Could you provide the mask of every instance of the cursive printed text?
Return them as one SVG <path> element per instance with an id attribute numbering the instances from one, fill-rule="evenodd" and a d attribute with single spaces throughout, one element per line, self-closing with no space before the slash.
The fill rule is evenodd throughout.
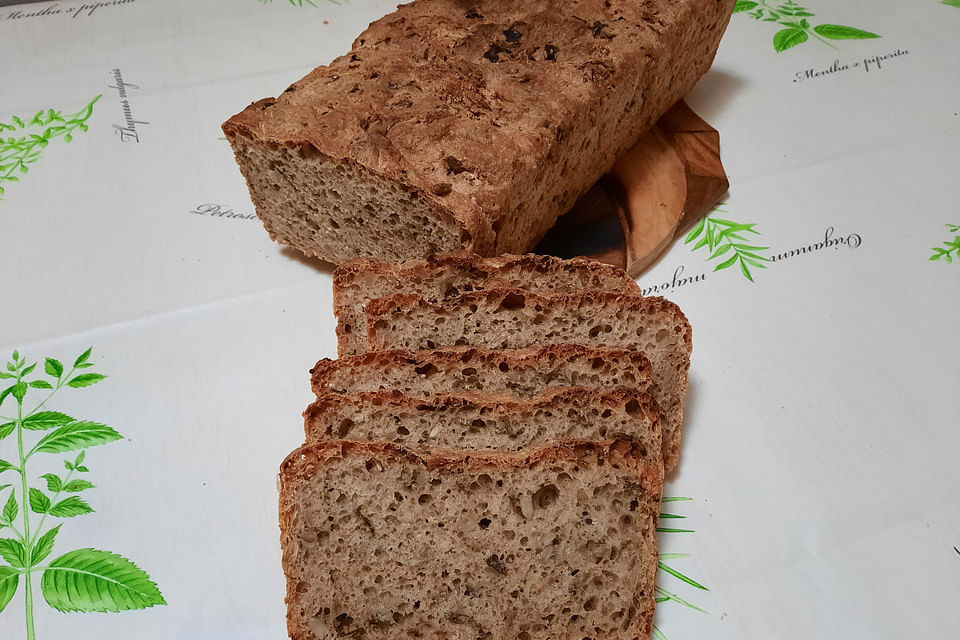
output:
<path id="1" fill-rule="evenodd" d="M 770 256 L 770 262 L 775 262 L 822 250 L 831 247 L 836 250 L 842 247 L 853 249 L 857 248 L 861 245 L 862 239 L 859 234 L 854 233 L 841 237 L 834 237 L 835 229 L 831 226 L 825 230 L 823 241 L 812 244 Z"/>
<path id="2" fill-rule="evenodd" d="M 809 79 L 820 78 L 848 71 L 852 69 L 859 69 L 869 73 L 881 70 L 888 61 L 895 58 L 908 55 L 909 51 L 898 48 L 891 53 L 866 57 L 858 60 L 845 62 L 836 59 L 829 67 L 822 69 L 809 68 L 795 73 L 793 81 L 795 83 Z"/>
<path id="3" fill-rule="evenodd" d="M 205 203 L 197 206 L 189 212 L 194 214 L 220 218 L 249 219 L 257 219 L 256 213 L 240 213 L 236 212 L 231 208 L 224 208 L 221 204 Z"/>
<path id="4" fill-rule="evenodd" d="M 685 269 L 684 265 L 680 265 L 675 270 L 671 281 L 656 285 L 641 288 L 641 294 L 645 296 L 655 293 L 660 293 L 682 286 L 705 280 L 707 274 L 703 273 L 690 277 L 681 277 Z"/>
<path id="5" fill-rule="evenodd" d="M 116 5 L 127 4 L 132 4 L 137 0 L 104 0 L 104 1 L 85 3 L 75 7 L 60 7 L 58 2 L 41 9 L 33 10 L 14 10 L 0 17 L 4 19 L 18 19 L 42 17 L 57 15 L 69 16 L 73 18 L 82 17 L 90 17 L 99 9 Z"/>
<path id="6" fill-rule="evenodd" d="M 117 134 L 122 142 L 133 141 L 139 143 L 140 141 L 137 125 L 145 125 L 150 123 L 145 121 L 141 121 L 134 119 L 128 98 L 127 89 L 140 89 L 139 85 L 124 81 L 121 72 L 119 68 L 115 68 L 111 72 L 114 78 L 115 84 L 109 85 L 109 88 L 117 90 L 124 118 L 124 125 L 113 124 L 114 133 Z"/>

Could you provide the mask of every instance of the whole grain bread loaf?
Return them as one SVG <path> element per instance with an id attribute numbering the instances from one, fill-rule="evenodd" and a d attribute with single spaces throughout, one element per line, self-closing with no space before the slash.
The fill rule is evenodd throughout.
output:
<path id="1" fill-rule="evenodd" d="M 541 348 L 513 350 L 464 348 L 428 350 L 416 352 L 397 350 L 380 351 L 319 361 L 312 370 L 312 386 L 316 394 L 368 392 L 382 390 L 397 390 L 407 395 L 428 398 L 438 393 L 484 392 L 528 399 L 559 387 L 581 386 L 608 390 L 630 388 L 649 391 L 652 371 L 649 361 L 640 352 L 618 348 L 593 348 L 576 345 L 549 345 Z"/>
<path id="2" fill-rule="evenodd" d="M 520 288 L 536 293 L 559 293 L 586 290 L 610 291 L 640 294 L 639 286 L 621 268 L 587 259 L 565 260 L 549 256 L 529 254 L 519 256 L 509 255 L 487 258 L 468 252 L 458 252 L 399 263 L 368 259 L 350 261 L 337 268 L 333 274 L 334 311 L 337 318 L 338 354 L 342 356 L 365 352 L 366 328 L 364 308 L 371 300 L 403 293 L 415 293 L 428 300 L 447 300 L 464 293 L 492 288 Z"/>
<path id="3" fill-rule="evenodd" d="M 304 411 L 306 442 L 340 439 L 390 442 L 406 448 L 511 451 L 561 440 L 596 440 L 627 439 L 635 442 L 650 460 L 662 461 L 659 409 L 647 394 L 636 390 L 603 391 L 577 387 L 558 389 L 530 401 L 512 399 L 481 394 L 439 395 L 426 399 L 411 397 L 395 391 L 384 391 L 349 394 L 328 394 L 320 397 Z"/>
<path id="4" fill-rule="evenodd" d="M 261 220 L 273 239 L 337 264 L 355 257 L 409 258 L 464 248 L 486 255 L 530 251 L 553 223 L 709 69 L 732 11 L 735 0 L 475 0 L 415 0 L 374 23 L 358 37 L 350 51 L 291 85 L 280 96 L 255 102 L 223 125 Z"/>
<path id="5" fill-rule="evenodd" d="M 491 290 L 464 294 L 450 301 L 430 302 L 417 295 L 401 295 L 373 300 L 366 308 L 368 345 L 371 350 L 392 349 L 420 350 L 444 347 L 467 346 L 496 349 L 529 348 L 544 344 L 565 343 L 633 349 L 640 351 L 649 359 L 652 369 L 652 393 L 663 413 L 664 458 L 669 471 L 677 464 L 692 342 L 691 329 L 687 319 L 675 304 L 662 298 L 603 292 L 585 292 L 551 295 L 540 295 L 518 290 Z"/>
<path id="6" fill-rule="evenodd" d="M 393 445 L 334 441 L 307 445 L 289 454 L 280 471 L 280 519 L 283 567 L 287 582 L 288 631 L 293 640 L 353 637 L 375 640 L 412 637 L 428 640 L 474 640 L 478 638 L 523 638 L 531 640 L 646 639 L 651 633 L 658 554 L 656 532 L 663 477 L 662 465 L 649 463 L 630 442 L 569 442 L 512 453 L 478 452 L 414 453 Z"/>

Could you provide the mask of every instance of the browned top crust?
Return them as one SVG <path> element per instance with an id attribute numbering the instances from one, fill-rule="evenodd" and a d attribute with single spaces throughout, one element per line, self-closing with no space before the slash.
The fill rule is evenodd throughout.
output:
<path id="1" fill-rule="evenodd" d="M 633 470 L 643 482 L 643 491 L 662 491 L 663 471 L 661 466 L 646 462 L 640 445 L 623 439 L 605 441 L 567 440 L 513 452 L 436 450 L 431 452 L 412 450 L 390 443 L 359 442 L 336 440 L 306 444 L 291 452 L 280 466 L 281 492 L 281 528 L 284 523 L 284 508 L 285 484 L 311 475 L 317 467 L 330 464 L 349 457 L 368 457 L 385 461 L 419 465 L 431 470 L 482 469 L 486 468 L 521 469 L 543 462 L 593 458 Z"/>
<path id="2" fill-rule="evenodd" d="M 536 254 L 505 254 L 493 257 L 483 257 L 471 252 L 461 251 L 450 253 L 432 255 L 426 258 L 398 263 L 366 258 L 355 259 L 342 263 L 333 272 L 334 293 L 349 286 L 359 273 L 370 272 L 401 282 L 406 281 L 410 276 L 428 274 L 458 269 L 462 271 L 469 271 L 479 282 L 494 277 L 502 272 L 517 268 L 536 273 L 563 272 L 572 273 L 585 272 L 598 281 L 606 280 L 621 284 L 625 291 L 640 291 L 639 285 L 622 268 L 582 256 L 568 259 Z"/>
<path id="3" fill-rule="evenodd" d="M 437 394 L 427 399 L 413 397 L 394 390 L 340 394 L 331 393 L 320 395 L 303 413 L 306 420 L 322 417 L 328 411 L 336 412 L 342 406 L 385 406 L 429 412 L 462 409 L 486 410 L 512 414 L 569 406 L 614 408 L 621 409 L 626 406 L 631 414 L 642 414 L 651 424 L 651 429 L 655 434 L 660 431 L 659 407 L 652 397 L 639 389 L 621 389 L 609 391 L 583 387 L 558 387 L 530 400 L 523 400 L 490 393 L 459 393 Z"/>
<path id="4" fill-rule="evenodd" d="M 474 365 L 482 362 L 492 367 L 504 362 L 511 368 L 535 365 L 539 363 L 580 358 L 599 358 L 607 361 L 626 360 L 639 370 L 641 380 L 650 380 L 652 370 L 649 361 L 641 352 L 626 349 L 597 347 L 593 348 L 577 345 L 549 345 L 539 348 L 510 350 L 486 349 L 469 347 L 440 349 L 416 352 L 401 350 L 377 351 L 334 359 L 322 359 L 311 369 L 313 389 L 319 394 L 327 391 L 330 377 L 337 371 L 344 369 L 373 367 L 378 368 L 399 364 L 416 367 L 432 364 L 436 366 L 450 367 L 462 364 Z"/>
<path id="5" fill-rule="evenodd" d="M 514 214 L 530 195 L 517 185 L 536 185 L 571 127 L 593 128 L 592 119 L 610 95 L 630 96 L 638 80 L 648 85 L 636 104 L 645 104 L 646 116 L 628 124 L 633 138 L 622 145 L 625 149 L 708 69 L 735 2 L 731 0 L 422 0 L 400 6 L 397 11 L 375 22 L 355 40 L 351 51 L 294 83 L 279 96 L 254 103 L 223 125 L 228 136 L 244 135 L 266 143 L 285 145 L 309 144 L 332 158 L 358 163 L 378 175 L 409 185 L 440 210 L 454 211 L 466 245 L 482 253 L 491 253 L 499 219 Z M 575 180 L 594 180 L 610 167 L 591 166 Z"/>

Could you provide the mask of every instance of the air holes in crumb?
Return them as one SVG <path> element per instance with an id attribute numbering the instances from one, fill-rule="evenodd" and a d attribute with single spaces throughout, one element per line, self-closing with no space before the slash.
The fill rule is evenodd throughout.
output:
<path id="1" fill-rule="evenodd" d="M 430 494 L 421 494 L 418 499 L 418 503 L 422 505 L 429 504 L 433 500 L 433 496 Z"/>
<path id="2" fill-rule="evenodd" d="M 337 433 L 338 437 L 343 438 L 349 434 L 349 433 L 355 425 L 353 421 L 349 419 L 342 419 L 338 427 Z"/>
<path id="3" fill-rule="evenodd" d="M 431 363 L 427 363 L 427 364 L 417 367 L 413 370 L 418 374 L 428 377 L 438 372 L 438 368 Z"/>
<path id="4" fill-rule="evenodd" d="M 399 435 L 403 435 L 405 436 L 410 434 L 409 430 L 405 427 L 401 426 L 399 426 L 396 430 Z"/>
<path id="5" fill-rule="evenodd" d="M 640 403 L 635 399 L 626 402 L 625 409 L 629 415 L 634 415 L 640 412 Z"/>
<path id="6" fill-rule="evenodd" d="M 540 488 L 533 496 L 533 501 L 537 508 L 546 508 L 553 504 L 557 499 L 559 495 L 559 490 L 555 485 L 551 484 Z"/>
<path id="7" fill-rule="evenodd" d="M 658 343 L 664 341 L 669 335 L 669 331 L 666 329 L 661 329 L 656 333 L 655 338 Z"/>
<path id="8" fill-rule="evenodd" d="M 584 604 L 584 611 L 592 611 L 596 609 L 596 598 L 589 598 Z"/>
<path id="9" fill-rule="evenodd" d="M 517 294 L 507 294 L 502 300 L 498 309 L 498 310 L 515 310 L 524 308 L 525 304 L 524 296 Z"/>
<path id="10" fill-rule="evenodd" d="M 508 372 L 510 369 L 509 365 L 505 362 L 501 362 L 498 367 L 501 372 Z"/>

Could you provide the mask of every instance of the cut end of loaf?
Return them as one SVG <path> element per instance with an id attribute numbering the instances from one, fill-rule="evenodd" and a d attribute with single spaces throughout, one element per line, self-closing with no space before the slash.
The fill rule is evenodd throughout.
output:
<path id="1" fill-rule="evenodd" d="M 281 470 L 281 522 L 284 570 L 288 581 L 288 623 L 291 637 L 301 640 L 355 636 L 369 639 L 414 637 L 426 639 L 523 638 L 528 640 L 649 637 L 654 606 L 654 583 L 658 558 L 655 529 L 662 485 L 662 470 L 635 457 L 630 444 L 569 442 L 517 454 L 416 454 L 390 445 L 339 442 L 304 447 L 290 455 Z"/>
<path id="2" fill-rule="evenodd" d="M 259 216 L 272 239 L 290 245 L 304 253 L 335 263 L 371 256 L 389 259 L 402 259 L 472 247 L 472 238 L 449 214 L 439 209 L 420 191 L 382 177 L 354 162 L 336 159 L 322 153 L 309 143 L 288 145 L 259 141 L 231 126 L 224 126 Z"/>

